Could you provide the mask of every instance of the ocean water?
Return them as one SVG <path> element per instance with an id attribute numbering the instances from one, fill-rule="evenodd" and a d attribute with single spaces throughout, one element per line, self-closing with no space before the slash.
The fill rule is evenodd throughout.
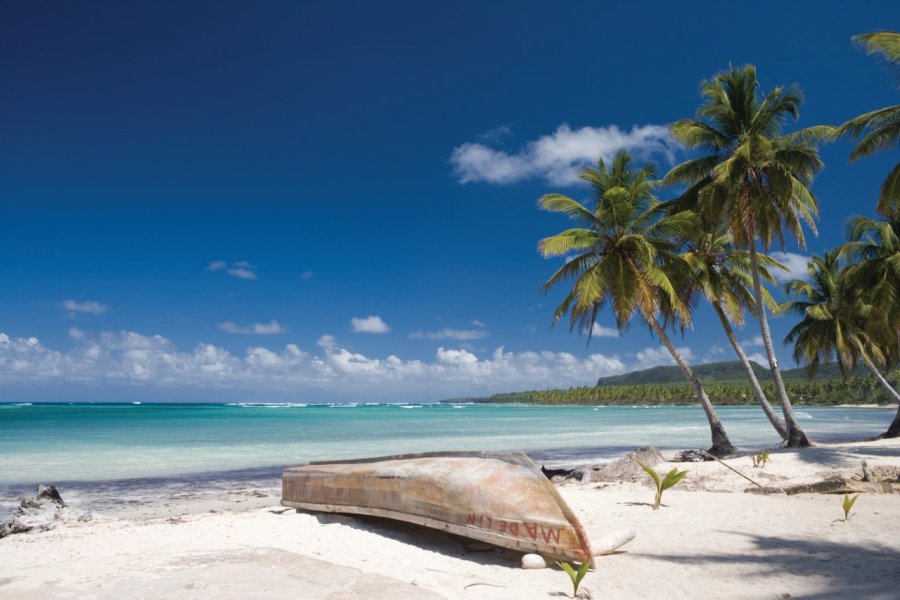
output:
<path id="1" fill-rule="evenodd" d="M 641 445 L 654 445 L 666 450 L 708 447 L 710 440 L 705 417 L 700 407 L 564 407 L 474 404 L 347 404 L 327 405 L 283 404 L 52 404 L 0 403 L 0 512 L 39 483 L 53 483 L 78 493 L 103 492 L 111 499 L 160 485 L 209 488 L 228 485 L 231 480 L 275 482 L 283 467 L 312 461 L 442 450 L 525 451 L 537 461 L 549 464 L 585 460 L 611 460 Z M 797 414 L 810 438 L 825 441 L 873 436 L 885 430 L 897 409 L 798 407 Z M 751 448 L 777 444 L 777 437 L 758 407 L 719 407 L 720 416 L 735 446 Z"/>

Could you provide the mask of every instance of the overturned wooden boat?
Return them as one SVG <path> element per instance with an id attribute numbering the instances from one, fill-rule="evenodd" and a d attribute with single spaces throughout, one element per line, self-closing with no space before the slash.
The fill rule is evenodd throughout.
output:
<path id="1" fill-rule="evenodd" d="M 418 524 L 507 548 L 564 560 L 593 561 L 589 540 L 581 524 L 554 487 L 524 453 L 443 452 L 405 455 L 332 462 L 315 462 L 305 466 L 289 468 L 283 472 L 282 505 L 304 510 L 377 516 Z"/>

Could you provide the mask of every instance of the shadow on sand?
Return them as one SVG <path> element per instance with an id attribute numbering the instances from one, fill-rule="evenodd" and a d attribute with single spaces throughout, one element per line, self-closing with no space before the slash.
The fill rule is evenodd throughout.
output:
<path id="1" fill-rule="evenodd" d="M 492 565 L 513 568 L 520 568 L 523 551 L 513 551 L 434 529 L 384 518 L 358 515 L 351 516 L 341 515 L 317 514 L 317 519 L 323 524 L 340 523 L 356 529 L 369 532 L 446 556 L 450 556 L 464 560 L 476 562 L 483 565 Z"/>
<path id="2" fill-rule="evenodd" d="M 862 459 L 879 459 L 900 457 L 900 447 L 868 445 L 841 447 L 817 446 L 800 449 L 784 449 L 772 454 L 774 458 L 793 453 L 799 461 L 809 464 L 819 465 L 823 468 L 852 468 L 859 467 Z"/>
<path id="3" fill-rule="evenodd" d="M 809 591 L 791 597 L 813 600 L 820 600 L 840 598 L 864 598 L 874 600 L 896 600 L 900 587 L 900 554 L 897 550 L 874 543 L 861 545 L 824 541 L 795 540 L 784 537 L 760 536 L 735 532 L 734 534 L 749 537 L 760 552 L 759 554 L 737 553 L 705 554 L 701 556 L 657 554 L 650 553 L 645 556 L 669 562 L 696 565 L 707 563 L 722 564 L 756 564 L 759 572 L 751 576 L 763 578 L 783 573 L 810 578 Z"/>

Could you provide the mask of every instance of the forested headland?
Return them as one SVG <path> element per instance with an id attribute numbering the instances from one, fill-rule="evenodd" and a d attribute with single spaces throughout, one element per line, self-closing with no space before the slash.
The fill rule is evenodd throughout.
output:
<path id="1" fill-rule="evenodd" d="M 511 403 L 561 405 L 624 405 L 643 404 L 666 405 L 686 405 L 696 403 L 690 384 L 679 382 L 680 373 L 676 367 L 658 367 L 601 379 L 596 386 L 590 386 L 502 393 L 483 398 L 468 398 L 467 401 L 482 403 Z M 820 369 L 815 379 L 808 379 L 803 368 L 784 371 L 785 385 L 792 402 L 799 405 L 891 404 L 891 400 L 874 377 L 859 369 L 843 377 L 836 366 L 830 365 Z M 704 380 L 704 386 L 711 401 L 718 405 L 752 405 L 758 403 L 748 381 L 739 379 L 739 363 L 723 362 L 697 366 L 696 370 Z M 754 363 L 754 370 L 759 369 L 763 388 L 770 397 L 774 396 L 773 385 L 765 369 Z M 900 374 L 896 371 L 889 376 L 891 383 L 897 383 Z"/>

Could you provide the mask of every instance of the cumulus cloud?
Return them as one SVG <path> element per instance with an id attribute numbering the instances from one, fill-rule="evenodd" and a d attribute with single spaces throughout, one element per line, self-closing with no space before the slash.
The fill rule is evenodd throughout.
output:
<path id="1" fill-rule="evenodd" d="M 451 339 L 463 341 L 482 339 L 489 334 L 483 329 L 473 329 L 467 330 L 446 328 L 436 331 L 427 331 L 419 330 L 409 335 L 409 339 L 416 339 L 439 340 Z"/>
<path id="2" fill-rule="evenodd" d="M 750 339 L 742 341 L 741 344 L 742 347 L 764 347 L 763 339 L 761 335 L 757 335 Z"/>
<path id="3" fill-rule="evenodd" d="M 611 328 L 603 326 L 595 322 L 592 326 L 591 333 L 592 337 L 619 337 L 619 331 L 615 328 Z"/>
<path id="4" fill-rule="evenodd" d="M 637 360 L 636 368 L 641 369 L 649 368 L 657 366 L 672 365 L 676 364 L 672 356 L 665 347 L 649 347 L 637 352 L 635 356 Z M 687 347 L 678 347 L 676 348 L 683 358 L 689 363 L 696 360 L 692 350 Z"/>
<path id="5" fill-rule="evenodd" d="M 714 355 L 721 355 L 726 353 L 726 350 L 721 346 L 714 344 L 708 350 L 709 354 Z"/>
<path id="6" fill-rule="evenodd" d="M 493 184 L 507 184 L 534 177 L 542 178 L 553 184 L 568 185 L 578 181 L 577 174 L 581 167 L 595 164 L 600 156 L 607 162 L 619 150 L 627 150 L 643 161 L 657 155 L 665 155 L 667 162 L 673 162 L 676 145 L 669 135 L 667 127 L 660 125 L 635 126 L 629 131 L 623 131 L 616 126 L 602 127 L 584 127 L 574 130 L 567 124 L 562 124 L 552 133 L 529 142 L 516 152 L 509 152 L 491 147 L 481 142 L 467 142 L 453 149 L 450 160 L 456 177 L 461 183 L 482 182 Z"/>
<path id="7" fill-rule="evenodd" d="M 767 368 L 768 368 L 768 358 L 762 353 L 757 352 L 749 355 L 747 357 L 749 360 Z"/>
<path id="8" fill-rule="evenodd" d="M 99 315 L 108 312 L 109 308 L 107 305 L 92 300 L 79 302 L 75 300 L 70 299 L 59 302 L 59 306 L 70 312 L 70 314 L 81 313 Z"/>
<path id="9" fill-rule="evenodd" d="M 206 269 L 210 271 L 220 271 L 224 270 L 227 274 L 240 279 L 249 280 L 257 280 L 256 267 L 249 262 L 244 260 L 228 263 L 225 261 L 217 260 L 210 262 Z"/>
<path id="10" fill-rule="evenodd" d="M 272 320 L 269 324 L 261 323 L 256 323 L 246 326 L 241 326 L 229 321 L 225 321 L 218 324 L 218 328 L 229 333 L 242 334 L 268 335 L 285 333 L 288 330 L 276 321 L 276 320 Z"/>
<path id="11" fill-rule="evenodd" d="M 509 352 L 501 347 L 486 356 L 464 349 L 440 347 L 431 360 L 403 359 L 395 355 L 372 357 L 343 348 L 332 335 L 319 338 L 317 351 L 305 351 L 295 344 L 288 344 L 279 350 L 252 345 L 241 355 L 204 342 L 187 351 L 179 350 L 171 340 L 157 335 L 145 335 L 127 331 L 92 334 L 74 328 L 69 332 L 74 348 L 62 351 L 46 347 L 37 338 L 12 338 L 0 332 L 0 383 L 75 382 L 126 384 L 166 387 L 190 387 L 293 391 L 324 391 L 389 398 L 414 396 L 419 399 L 435 399 L 463 394 L 484 394 L 502 391 L 591 384 L 600 376 L 623 372 L 627 368 L 616 355 L 593 354 L 579 357 L 566 352 Z"/>
<path id="12" fill-rule="evenodd" d="M 365 333 L 378 334 L 390 332 L 390 327 L 378 316 L 373 315 L 363 318 L 353 317 L 351 320 L 352 332 Z"/>
<path id="13" fill-rule="evenodd" d="M 777 251 L 773 251 L 768 254 L 776 260 L 782 263 L 787 267 L 787 272 L 777 268 L 770 269 L 770 272 L 780 284 L 793 279 L 806 279 L 808 276 L 808 269 L 807 264 L 810 259 L 809 256 L 789 252 Z"/>
<path id="14" fill-rule="evenodd" d="M 312 279 L 315 275 L 316 274 L 312 271 L 309 270 L 302 272 L 300 276 L 302 280 L 307 280 Z"/>

